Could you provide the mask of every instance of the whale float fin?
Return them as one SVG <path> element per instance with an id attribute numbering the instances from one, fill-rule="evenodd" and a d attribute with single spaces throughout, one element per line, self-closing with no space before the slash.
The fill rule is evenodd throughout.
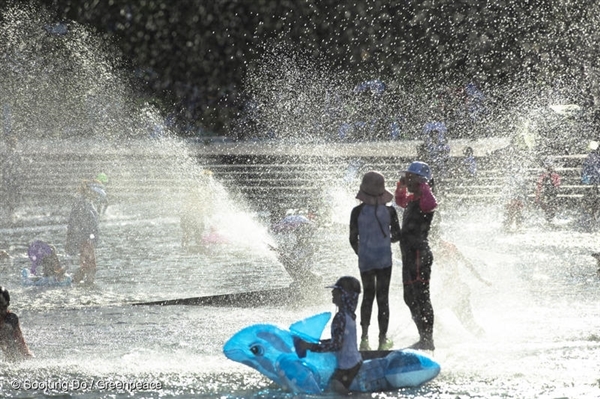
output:
<path id="1" fill-rule="evenodd" d="M 310 343 L 318 343 L 324 330 L 331 317 L 331 312 L 324 312 L 296 322 L 290 325 L 289 329 L 292 334 Z"/>

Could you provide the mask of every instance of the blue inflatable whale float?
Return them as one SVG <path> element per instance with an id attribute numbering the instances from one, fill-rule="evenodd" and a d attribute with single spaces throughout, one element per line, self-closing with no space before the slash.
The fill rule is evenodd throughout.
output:
<path id="1" fill-rule="evenodd" d="M 324 391 L 337 365 L 335 356 L 331 353 L 315 353 L 308 351 L 305 357 L 299 357 L 294 345 L 294 336 L 310 342 L 317 342 L 331 317 L 331 312 L 325 312 L 294 323 L 287 331 L 271 324 L 255 324 L 241 330 L 232 336 L 224 345 L 223 352 L 228 359 L 244 364 L 258 371 L 282 387 L 294 393 L 318 394 Z M 425 383 L 436 377 L 440 371 L 440 365 L 424 353 L 408 349 L 389 351 L 362 351 L 363 362 L 359 372 L 350 387 L 350 391 L 363 392 L 371 392 L 388 391 L 404 387 L 414 387 Z"/>

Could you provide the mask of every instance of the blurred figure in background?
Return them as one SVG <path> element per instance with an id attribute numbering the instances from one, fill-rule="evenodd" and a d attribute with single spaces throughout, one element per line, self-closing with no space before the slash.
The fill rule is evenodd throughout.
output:
<path id="1" fill-rule="evenodd" d="M 40 275 L 42 271 L 38 270 L 41 265 L 44 258 L 52 253 L 52 249 L 50 245 L 43 241 L 35 240 L 29 245 L 27 253 L 29 258 L 31 262 L 30 270 L 30 274 L 34 276 Z"/>
<path id="2" fill-rule="evenodd" d="M 99 173 L 90 183 L 90 188 L 97 193 L 94 204 L 100 216 L 106 212 L 108 205 L 108 198 L 106 188 L 109 180 L 105 173 Z"/>
<path id="3" fill-rule="evenodd" d="M 560 176 L 556 172 L 553 164 L 551 160 L 547 159 L 543 161 L 544 170 L 537 180 L 536 189 L 535 201 L 545 213 L 546 222 L 551 223 L 555 216 L 558 209 L 558 193 L 561 182 Z"/>
<path id="4" fill-rule="evenodd" d="M 475 319 L 472 308 L 471 300 L 471 290 L 469 286 L 466 282 L 464 270 L 468 270 L 476 279 L 488 286 L 492 286 L 491 282 L 485 279 L 480 275 L 475 267 L 454 244 L 448 241 L 441 239 L 439 232 L 432 235 L 432 251 L 436 259 L 440 259 L 436 263 L 436 269 L 439 273 L 439 277 L 436 279 L 440 293 L 440 302 L 446 307 L 450 308 L 457 318 L 466 329 L 478 337 L 484 336 L 485 332 Z"/>
<path id="5" fill-rule="evenodd" d="M 97 267 L 95 249 L 99 241 L 99 236 L 98 213 L 94 205 L 94 200 L 97 200 L 98 193 L 91 188 L 89 181 L 83 181 L 80 185 L 69 216 L 65 249 L 67 254 L 73 256 L 77 255 L 79 258 L 79 267 L 76 271 L 73 280 L 76 282 L 83 282 L 89 284 L 94 282 Z"/>
<path id="6" fill-rule="evenodd" d="M 583 218 L 582 223 L 586 225 L 592 225 L 600 219 L 600 195 L 598 187 L 600 183 L 600 155 L 599 148 L 600 144 L 596 141 L 591 141 L 589 145 L 590 152 L 582 165 L 581 179 L 582 184 L 591 186 L 585 191 L 584 197 L 582 199 L 582 206 Z"/>
<path id="7" fill-rule="evenodd" d="M 271 247 L 276 253 L 279 260 L 293 280 L 293 285 L 297 288 L 302 288 L 313 287 L 321 282 L 321 277 L 315 274 L 312 270 L 314 262 L 315 247 L 314 236 L 316 229 L 315 223 L 308 217 L 301 214 L 294 213 L 290 213 L 273 225 L 271 227 L 271 231 L 275 233 L 275 238 L 277 242 L 277 247 Z"/>
<path id="8" fill-rule="evenodd" d="M 596 259 L 597 265 L 597 274 L 599 278 L 600 276 L 600 252 L 590 254 Z"/>
<path id="9" fill-rule="evenodd" d="M 26 358 L 35 357 L 29 349 L 22 334 L 18 316 L 8 310 L 10 303 L 10 295 L 7 289 L 1 286 L 0 287 L 0 346 L 5 356 L 6 360 L 11 361 L 21 360 Z"/>
<path id="10" fill-rule="evenodd" d="M 189 250 L 199 250 L 204 244 L 209 244 L 217 238 L 215 234 L 216 230 L 212 220 L 216 210 L 215 204 L 216 198 L 213 176 L 213 172 L 205 168 L 199 177 L 198 184 L 188 188 L 182 201 L 182 210 L 180 216 L 180 225 L 182 232 L 182 247 Z"/>
<path id="11" fill-rule="evenodd" d="M 462 175 L 468 178 L 475 178 L 477 175 L 477 164 L 474 156 L 474 152 L 472 147 L 468 146 L 463 150 L 464 159 L 463 157 L 463 166 L 466 173 Z"/>
<path id="12" fill-rule="evenodd" d="M 16 136 L 10 135 L 5 139 L 6 147 L 6 152 L 4 155 L 2 163 L 2 201 L 6 209 L 8 219 L 11 224 L 16 222 L 16 210 L 20 202 L 21 196 L 21 182 L 22 174 L 21 168 L 22 160 L 21 156 L 17 151 L 17 147 L 18 141 Z"/>

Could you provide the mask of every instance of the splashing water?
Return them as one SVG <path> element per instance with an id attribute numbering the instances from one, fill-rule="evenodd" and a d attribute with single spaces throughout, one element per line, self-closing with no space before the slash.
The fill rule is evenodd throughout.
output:
<path id="1" fill-rule="evenodd" d="M 314 313 L 333 310 L 331 303 L 315 300 L 301 307 L 272 305 L 256 308 L 241 307 L 129 306 L 134 302 L 218 294 L 288 286 L 290 280 L 267 247 L 271 239 L 267 229 L 243 196 L 235 194 L 218 177 L 220 164 L 198 159 L 196 150 L 173 138 L 159 111 L 148 105 L 137 105 L 126 79 L 120 76 L 110 51 L 81 26 L 69 24 L 68 30 L 42 28 L 53 25 L 41 10 L 8 9 L 0 35 L 3 46 L 1 88 L 6 93 L 5 130 L 19 138 L 18 150 L 25 158 L 23 205 L 17 210 L 17 224 L 1 227 L 0 245 L 12 254 L 11 262 L 0 264 L 2 282 L 11 292 L 11 309 L 19 316 L 25 337 L 37 358 L 17 364 L 4 363 L 0 375 L 0 396 L 48 398 L 63 394 L 86 398 L 111 397 L 289 397 L 250 369 L 227 361 L 220 352 L 223 342 L 242 327 L 260 322 L 285 326 Z M 492 285 L 488 287 L 460 269 L 461 290 L 444 289 L 457 281 L 437 280 L 433 294 L 436 313 L 436 354 L 442 365 L 442 375 L 424 387 L 372 395 L 368 397 L 486 397 L 597 397 L 600 350 L 598 334 L 598 281 L 588 255 L 598 244 L 597 235 L 565 229 L 549 231 L 533 222 L 523 233 L 502 233 L 499 204 L 457 205 L 440 211 L 445 238 L 451 241 Z M 102 244 L 98 250 L 98 276 L 93 287 L 47 288 L 20 286 L 19 270 L 29 264 L 25 254 L 28 243 L 38 238 L 55 244 L 62 254 L 71 195 L 80 180 L 94 176 L 100 169 L 111 178 L 107 189 L 113 200 L 101 221 Z M 253 85 L 265 126 L 271 126 L 286 139 L 315 129 L 329 90 L 352 89 L 345 77 L 335 81 L 307 66 L 298 76 L 291 64 L 281 70 L 272 63 L 263 72 L 283 77 L 267 86 L 258 74 Z M 332 170 L 321 185 L 331 209 L 331 223 L 324 223 L 317 231 L 318 250 L 315 267 L 327 282 L 345 274 L 358 275 L 356 258 L 347 241 L 347 223 L 361 175 L 347 177 L 349 159 L 324 165 L 324 156 L 307 158 L 320 172 Z M 188 195 L 194 198 L 188 211 L 202 216 L 228 243 L 198 252 L 182 250 L 181 213 Z M 417 334 L 403 301 L 399 262 L 395 263 L 392 283 L 390 333 L 397 347 L 410 345 Z M 484 334 L 479 336 L 459 317 L 468 305 Z M 285 163 L 267 166 L 263 178 L 274 178 L 291 167 Z M 365 167 L 398 171 L 397 165 L 373 157 Z M 150 389 L 131 385 L 118 389 L 111 382 L 145 383 Z M 313 181 L 318 174 L 313 167 L 304 179 Z M 434 279 L 441 268 L 443 257 L 434 264 Z M 464 298 L 467 289 L 470 303 L 451 307 Z M 291 163 L 304 159 L 299 148 Z M 261 85 L 272 91 L 263 98 Z M 419 109 L 420 101 L 409 103 Z"/>

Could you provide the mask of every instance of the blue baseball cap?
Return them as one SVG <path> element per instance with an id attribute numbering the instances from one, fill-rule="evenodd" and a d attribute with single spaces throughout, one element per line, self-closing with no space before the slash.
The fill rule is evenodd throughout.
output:
<path id="1" fill-rule="evenodd" d="M 418 175 L 425 178 L 428 181 L 430 181 L 432 177 L 431 169 L 430 169 L 429 165 L 423 162 L 419 161 L 413 161 L 409 166 L 407 170 L 403 171 L 403 173 L 410 173 Z"/>

